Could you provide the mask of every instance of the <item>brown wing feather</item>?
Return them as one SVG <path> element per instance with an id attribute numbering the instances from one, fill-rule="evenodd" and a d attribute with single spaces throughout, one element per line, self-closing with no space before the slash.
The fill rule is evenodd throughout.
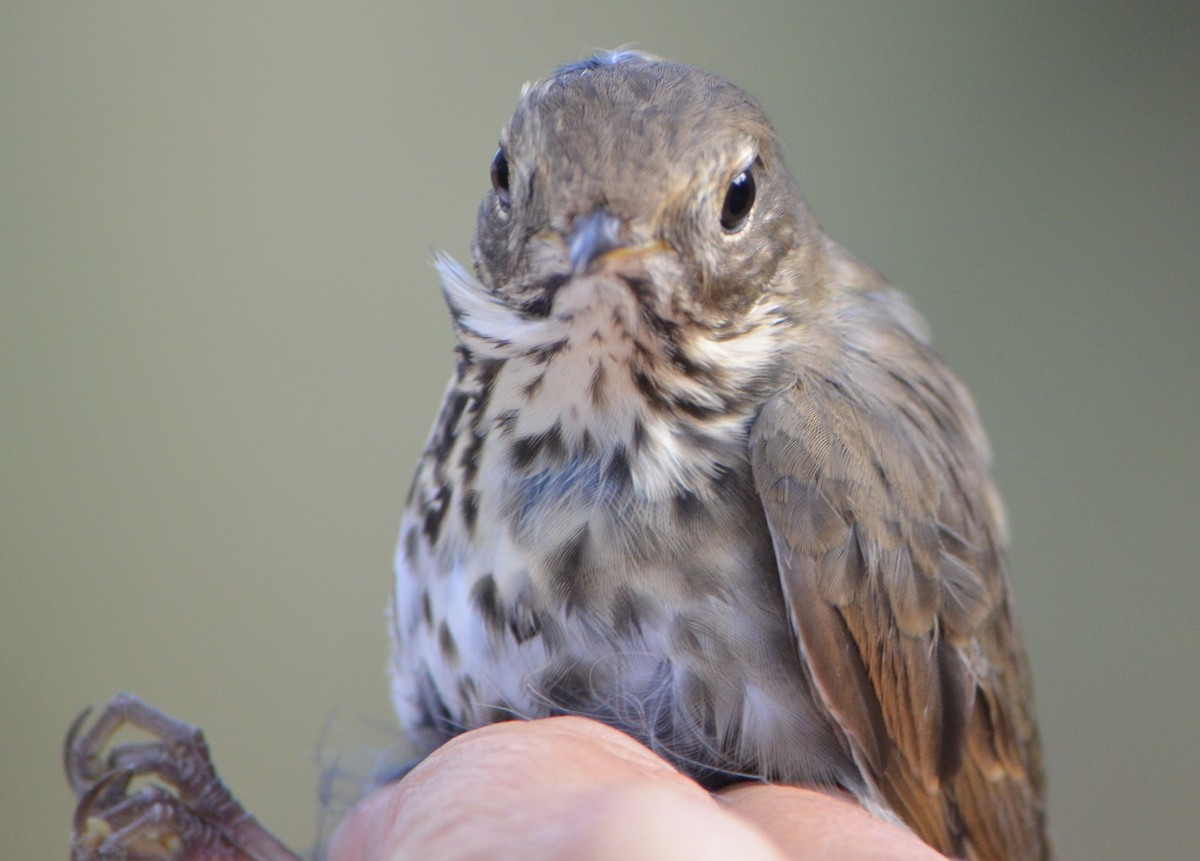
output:
<path id="1" fill-rule="evenodd" d="M 862 352 L 840 376 L 804 378 L 766 404 L 752 430 L 750 445 L 755 481 L 763 501 L 795 630 L 813 682 L 856 756 L 885 799 L 921 837 L 944 852 L 979 858 L 1047 858 L 1039 756 L 1024 655 L 1012 622 L 1003 554 L 1003 516 L 987 470 L 985 444 L 966 393 L 923 345 L 896 330 L 885 352 L 892 368 L 906 368 L 907 378 Z"/>

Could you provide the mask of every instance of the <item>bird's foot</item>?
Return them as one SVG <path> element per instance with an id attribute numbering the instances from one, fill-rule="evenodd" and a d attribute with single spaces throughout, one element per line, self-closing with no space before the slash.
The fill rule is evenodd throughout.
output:
<path id="1" fill-rule="evenodd" d="M 132 695 L 121 693 L 112 698 L 88 729 L 83 730 L 91 711 L 86 709 L 72 724 L 63 747 L 66 775 L 77 799 L 72 832 L 72 861 L 299 861 L 299 857 L 282 844 L 251 816 L 221 781 L 212 762 L 205 739 L 198 728 L 172 718 Z M 110 744 L 117 733 L 127 725 L 152 735 L 152 742 Z"/>

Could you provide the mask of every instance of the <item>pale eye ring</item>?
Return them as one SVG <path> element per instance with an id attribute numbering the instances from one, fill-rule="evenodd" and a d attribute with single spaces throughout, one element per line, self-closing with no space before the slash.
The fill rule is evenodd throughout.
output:
<path id="1" fill-rule="evenodd" d="M 756 185 L 753 173 L 753 166 L 743 171 L 733 178 L 727 187 L 720 218 L 721 227 L 728 233 L 736 233 L 744 227 L 751 213 L 756 196 Z"/>

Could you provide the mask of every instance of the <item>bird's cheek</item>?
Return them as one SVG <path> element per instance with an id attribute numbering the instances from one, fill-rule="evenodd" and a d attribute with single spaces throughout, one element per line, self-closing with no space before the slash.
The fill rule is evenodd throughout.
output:
<path id="1" fill-rule="evenodd" d="M 772 277 L 775 268 L 769 262 L 739 249 L 742 253 L 726 254 L 719 264 L 705 272 L 701 284 L 700 301 L 708 308 L 726 315 L 742 312 L 754 303 Z"/>

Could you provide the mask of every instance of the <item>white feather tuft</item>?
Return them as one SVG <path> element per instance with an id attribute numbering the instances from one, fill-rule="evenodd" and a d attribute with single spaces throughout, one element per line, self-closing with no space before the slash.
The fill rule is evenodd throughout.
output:
<path id="1" fill-rule="evenodd" d="M 450 255 L 440 251 L 435 253 L 435 265 L 440 277 L 445 298 L 453 314 L 460 338 L 476 353 L 497 358 L 509 358 L 532 346 L 554 339 L 546 337 L 554 321 L 531 319 L 499 298 Z"/>

